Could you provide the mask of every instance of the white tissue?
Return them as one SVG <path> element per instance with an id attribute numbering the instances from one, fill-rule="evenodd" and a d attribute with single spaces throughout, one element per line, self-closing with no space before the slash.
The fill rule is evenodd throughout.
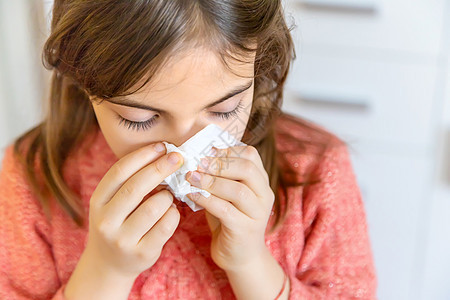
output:
<path id="1" fill-rule="evenodd" d="M 241 142 L 220 127 L 214 124 L 209 124 L 179 147 L 176 146 L 167 142 L 162 142 L 166 145 L 167 153 L 174 152 L 178 152 L 184 157 L 184 163 L 177 171 L 166 177 L 161 184 L 167 184 L 170 191 L 181 201 L 186 203 L 194 212 L 204 208 L 189 199 L 186 195 L 190 193 L 198 192 L 207 197 L 211 196 L 209 192 L 193 186 L 186 180 L 186 174 L 190 171 L 195 171 L 201 159 L 206 156 L 213 156 L 211 152 L 212 147 L 222 149 L 234 146 L 245 146 L 246 144 Z"/>

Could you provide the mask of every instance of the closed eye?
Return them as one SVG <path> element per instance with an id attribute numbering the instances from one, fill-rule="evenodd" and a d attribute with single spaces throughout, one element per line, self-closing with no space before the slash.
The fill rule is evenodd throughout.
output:
<path id="1" fill-rule="evenodd" d="M 242 99 L 232 111 L 226 112 L 210 112 L 214 115 L 223 119 L 229 119 L 232 117 L 233 117 L 237 116 L 243 107 L 242 103 Z"/>
<path id="2" fill-rule="evenodd" d="M 139 122 L 128 120 L 117 114 L 117 117 L 120 125 L 127 127 L 127 129 L 132 130 L 139 131 L 143 130 L 144 131 L 150 129 L 154 124 L 159 117 L 159 115 L 156 115 L 145 121 Z M 223 120 L 227 120 L 233 117 L 235 117 L 240 113 L 242 108 L 243 108 L 242 99 L 232 111 L 226 112 L 210 112 L 213 116 L 219 118 Z"/>

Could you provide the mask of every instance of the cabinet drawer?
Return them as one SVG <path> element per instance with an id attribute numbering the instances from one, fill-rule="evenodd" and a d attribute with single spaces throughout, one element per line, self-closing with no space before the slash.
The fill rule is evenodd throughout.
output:
<path id="1" fill-rule="evenodd" d="M 422 64 L 397 64 L 378 61 L 368 61 L 353 59 L 345 59 L 312 55 L 305 52 L 294 64 L 286 84 L 283 110 L 320 124 L 342 137 L 347 139 L 375 143 L 393 143 L 406 144 L 410 146 L 429 146 L 432 141 L 432 120 L 435 79 L 437 72 L 437 66 Z"/>
<path id="2" fill-rule="evenodd" d="M 423 257 L 419 256 L 424 252 L 423 235 L 424 222 L 428 222 L 424 213 L 431 197 L 428 197 L 432 182 L 433 166 L 432 159 L 425 156 L 389 155 L 370 152 L 366 149 L 360 149 L 359 153 L 351 152 L 352 160 L 364 201 L 378 279 L 378 297 L 385 300 L 408 299 L 418 299 L 414 296 L 418 293 L 417 281 L 423 272 L 421 264 Z"/>
<path id="3" fill-rule="evenodd" d="M 300 43 L 322 44 L 349 47 L 360 47 L 412 52 L 418 54 L 429 54 L 434 55 L 438 54 L 442 35 L 445 0 L 285 0 L 285 9 L 287 16 L 291 15 L 295 18 L 297 26 L 295 36 Z"/>

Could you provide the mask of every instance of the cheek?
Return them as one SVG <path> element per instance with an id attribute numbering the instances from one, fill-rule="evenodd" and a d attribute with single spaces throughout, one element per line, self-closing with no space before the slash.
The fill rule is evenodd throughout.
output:
<path id="1" fill-rule="evenodd" d="M 238 133 L 239 133 L 236 137 L 237 139 L 241 141 L 246 129 L 248 121 L 247 123 L 247 120 L 244 124 L 243 121 L 240 125 L 239 123 L 239 129 Z"/>
<path id="2" fill-rule="evenodd" d="M 242 138 L 245 132 L 250 116 L 251 109 L 252 105 L 252 97 L 249 98 L 251 99 L 244 99 L 244 103 L 243 107 L 236 118 L 232 119 L 227 127 L 232 128 L 234 128 L 234 135 L 237 139 L 242 140 Z"/>
<path id="3" fill-rule="evenodd" d="M 120 159 L 127 154 L 153 142 L 149 141 L 143 141 L 139 140 L 136 136 L 131 135 L 129 131 L 124 127 L 120 126 L 119 123 L 114 116 L 112 111 L 102 108 L 101 105 L 96 107 L 94 106 L 94 111 L 96 115 L 98 122 L 99 126 L 106 141 L 109 146 L 114 154 Z"/>
<path id="4" fill-rule="evenodd" d="M 252 92 L 249 98 L 250 98 L 248 102 L 246 104 L 241 116 L 241 119 L 244 120 L 245 125 L 244 123 L 242 130 L 242 134 L 240 137 L 241 140 L 247 127 L 248 121 L 249 121 L 253 105 L 253 96 L 254 94 L 252 90 Z"/>

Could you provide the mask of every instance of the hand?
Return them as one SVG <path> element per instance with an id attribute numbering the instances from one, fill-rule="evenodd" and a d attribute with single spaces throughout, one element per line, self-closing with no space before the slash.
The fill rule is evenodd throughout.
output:
<path id="1" fill-rule="evenodd" d="M 274 194 L 270 188 L 269 179 L 257 150 L 251 146 L 237 146 L 224 149 L 217 149 L 216 157 L 207 157 L 206 159 L 209 163 L 207 168 L 199 167 L 198 172 L 190 172 L 186 178 L 192 185 L 208 191 L 212 194 L 207 198 L 198 193 L 187 194 L 189 198 L 204 208 L 209 227 L 212 233 L 211 256 L 214 262 L 224 270 L 236 270 L 262 256 L 267 249 L 265 242 L 265 231 L 270 215 L 274 200 Z M 195 173 L 202 175 L 197 182 L 193 177 Z"/>
<path id="2" fill-rule="evenodd" d="M 180 215 L 177 209 L 171 206 L 173 202 L 173 196 L 168 190 L 156 191 L 155 187 L 182 165 L 182 156 L 177 153 L 172 153 L 165 155 L 165 146 L 161 143 L 156 143 L 139 149 L 127 155 L 114 164 L 102 179 L 96 188 L 90 200 L 89 227 L 89 237 L 85 251 L 83 255 L 89 256 L 90 261 L 95 261 L 100 268 L 105 268 L 110 272 L 133 277 L 137 277 L 140 273 L 154 264 L 160 256 L 163 246 L 173 234 L 180 220 Z M 152 189 L 155 193 L 147 199 L 144 198 Z M 172 162 L 170 158 L 178 158 L 177 162 Z M 157 151 L 156 145 L 160 145 L 160 152 Z"/>

